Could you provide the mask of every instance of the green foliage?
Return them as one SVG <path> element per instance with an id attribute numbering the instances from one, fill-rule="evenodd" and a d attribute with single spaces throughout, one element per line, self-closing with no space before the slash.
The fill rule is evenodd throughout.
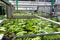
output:
<path id="1" fill-rule="evenodd" d="M 58 25 L 54 24 L 53 23 L 53 27 L 51 27 L 51 23 L 47 21 L 45 21 L 41 19 L 8 19 L 4 22 L 3 27 L 5 27 L 5 30 L 13 33 L 17 36 L 25 35 L 30 34 L 37 34 L 46 33 L 55 32 L 58 31 L 56 32 L 60 31 L 60 28 L 59 30 Z M 46 40 L 57 38 L 60 38 L 59 34 L 58 36 L 56 35 L 57 36 L 54 35 L 50 36 L 52 35 L 48 36 L 44 36 L 43 39 Z M 37 38 L 24 38 L 24 40 L 41 40 L 43 38 L 39 37 L 35 37 Z M 21 39 L 16 39 L 19 40 L 23 40 Z"/>
<path id="2" fill-rule="evenodd" d="M 3 15 L 0 15 L 0 20 L 1 20 L 5 17 Z"/>

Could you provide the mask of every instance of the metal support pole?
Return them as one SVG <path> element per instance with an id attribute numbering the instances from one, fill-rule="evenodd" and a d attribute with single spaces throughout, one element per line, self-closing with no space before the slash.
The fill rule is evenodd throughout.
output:
<path id="1" fill-rule="evenodd" d="M 8 7 L 8 4 L 6 10 L 7 8 L 7 18 L 11 18 L 12 14 L 12 6 L 10 4 Z"/>
<path id="2" fill-rule="evenodd" d="M 51 0 L 51 10 L 50 17 L 53 17 L 54 11 L 54 0 Z"/>
<path id="3" fill-rule="evenodd" d="M 50 19 L 53 20 L 54 12 L 54 0 L 51 0 L 51 10 L 50 15 Z M 53 23 L 51 23 L 51 27 L 53 28 Z"/>
<path id="4" fill-rule="evenodd" d="M 18 11 L 18 0 L 16 0 L 16 7 Z"/>

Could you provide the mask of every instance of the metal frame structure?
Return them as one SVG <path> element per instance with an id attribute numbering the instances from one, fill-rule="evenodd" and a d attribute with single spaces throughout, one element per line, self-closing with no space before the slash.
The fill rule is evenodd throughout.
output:
<path id="1" fill-rule="evenodd" d="M 46 3 L 45 5 L 41 4 L 43 5 L 39 4 L 35 4 L 31 5 L 23 4 L 19 6 L 37 6 L 37 10 L 40 9 L 38 7 L 44 7 L 45 6 L 50 7 L 51 5 Z M 23 18 L 32 18 L 30 17 L 32 16 L 27 17 L 29 16 L 14 16 L 16 17 L 13 16 L 12 18 L 20 18 L 18 17 Z M 15 5 L 18 11 L 18 5 L 19 7 L 18 2 L 19 1 L 16 1 L 16 5 Z M 31 17 L 33 18 L 37 18 L 38 17 Z M 32 10 L 31 9 L 31 11 L 32 11 Z M 34 11 L 35 11 L 35 10 L 34 9 Z"/>
<path id="2" fill-rule="evenodd" d="M 43 39 L 44 36 L 55 35 L 59 34 L 60 36 L 60 32 L 55 32 L 51 33 L 47 33 L 37 34 L 26 35 L 20 36 L 16 36 L 12 39 L 15 40 L 18 38 L 23 38 L 21 39 L 26 38 L 33 38 L 38 36 L 42 37 L 42 39 L 41 40 Z"/>
<path id="3" fill-rule="evenodd" d="M 14 6 L 8 1 L 10 0 L 0 0 L 0 1 L 5 3 L 6 5 L 6 7 L 7 11 L 6 9 L 7 13 L 7 18 L 11 18 L 11 15 L 14 9 Z"/>
<path id="4" fill-rule="evenodd" d="M 46 36 L 51 35 L 60 34 L 60 32 L 52 32 L 54 33 L 50 33 L 40 34 L 34 34 L 30 35 L 18 36 L 14 37 L 13 40 L 15 40 L 17 38 L 25 38 L 30 37 L 28 38 L 32 37 L 41 36 Z M 3 2 L 6 4 L 7 4 L 7 17 L 10 18 L 11 18 L 11 13 L 13 9 L 12 5 L 8 3 L 4 0 Z M 56 24 L 60 25 L 60 22 L 56 22 L 45 18 L 43 17 L 37 16 L 37 17 L 48 21 Z M 52 9 L 54 5 L 54 4 L 53 0 L 52 3 Z M 16 7 L 18 8 L 18 6 Z M 1 1 L 2 1 L 3 0 L 1 0 Z M 19 9 L 17 9 L 17 10 L 18 10 Z M 35 16 L 36 16 L 36 15 L 35 14 Z"/>
<path id="5" fill-rule="evenodd" d="M 9 0 L 0 0 L 1 1 L 8 5 L 10 5 Z"/>
<path id="6" fill-rule="evenodd" d="M 14 10 L 14 6 L 11 5 L 8 0 L 0 0 L 2 2 L 6 4 L 6 14 L 8 14 L 6 16 L 4 15 L 6 17 L 7 16 L 7 18 L 11 18 L 12 11 Z M 2 20 L 0 20 L 0 24 L 4 24 L 3 23 L 5 20 L 5 18 Z"/>
<path id="7" fill-rule="evenodd" d="M 51 0 L 51 5 L 49 4 L 42 5 L 40 4 L 35 4 L 31 5 L 23 4 L 21 5 L 20 3 L 20 6 L 38 6 L 36 7 L 45 6 L 51 6 L 52 9 L 50 10 L 55 10 L 54 9 L 54 0 Z M 19 7 L 18 2 L 18 0 L 16 0 L 16 6 L 15 4 L 17 11 L 18 9 L 18 5 Z M 16 17 L 12 17 L 11 13 L 10 15 L 9 15 L 11 19 L 11 17 L 14 18 Z M 20 16 L 20 19 L 21 18 L 25 18 L 25 16 L 23 17 Z M 53 14 L 53 12 L 51 11 L 51 14 Z M 39 9 L 38 7 L 37 11 Z M 17 17 L 18 19 L 19 17 L 19 16 Z M 45 1 L 46 0 L 44 0 L 44 1 Z M 51 16 L 52 15 L 50 15 L 50 16 Z M 30 17 L 28 17 L 28 18 L 29 18 Z M 26 17 L 27 17 L 27 16 L 26 16 Z"/>

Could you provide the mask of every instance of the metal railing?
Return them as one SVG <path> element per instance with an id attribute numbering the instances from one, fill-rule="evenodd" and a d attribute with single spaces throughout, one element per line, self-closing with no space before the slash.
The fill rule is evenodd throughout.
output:
<path id="1" fill-rule="evenodd" d="M 42 40 L 44 36 L 48 36 L 51 35 L 49 36 L 54 35 L 58 35 L 56 34 L 60 35 L 60 32 L 54 32 L 52 33 L 46 33 L 36 34 L 26 35 L 20 36 L 16 36 L 12 39 L 15 40 L 20 38 L 24 39 L 25 38 L 33 38 L 39 36 L 41 37 L 41 40 Z"/>

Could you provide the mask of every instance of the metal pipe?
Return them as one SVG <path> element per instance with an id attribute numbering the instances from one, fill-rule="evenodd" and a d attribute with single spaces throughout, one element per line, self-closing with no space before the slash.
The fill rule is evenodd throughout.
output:
<path id="1" fill-rule="evenodd" d="M 45 18 L 40 16 L 34 15 L 37 17 L 48 21 L 56 24 L 60 25 L 60 22 L 58 22 Z"/>
<path id="2" fill-rule="evenodd" d="M 13 37 L 16 38 L 30 38 L 38 36 L 44 36 L 53 35 L 60 34 L 60 32 L 54 32 L 52 33 L 47 33 L 35 34 L 27 35 L 19 36 Z"/>

